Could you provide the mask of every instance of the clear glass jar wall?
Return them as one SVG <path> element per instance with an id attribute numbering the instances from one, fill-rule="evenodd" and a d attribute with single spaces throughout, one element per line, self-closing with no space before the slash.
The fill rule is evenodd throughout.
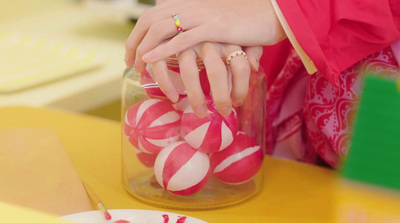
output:
<path id="1" fill-rule="evenodd" d="M 198 64 L 201 83 L 206 99 L 209 112 L 205 118 L 198 118 L 193 112 L 186 97 L 176 61 L 170 60 L 168 64 L 169 74 L 180 95 L 179 102 L 173 103 L 167 99 L 152 78 L 152 73 L 147 71 L 140 74 L 135 73 L 133 69 L 129 69 L 124 73 L 122 92 L 122 175 L 124 188 L 136 198 L 151 204 L 169 208 L 195 210 L 219 208 L 236 204 L 245 201 L 259 192 L 262 187 L 262 163 L 264 155 L 265 91 L 265 76 L 262 70 L 251 74 L 249 93 L 243 105 L 234 109 L 230 116 L 224 117 L 218 114 L 212 100 L 206 72 L 203 65 Z"/>

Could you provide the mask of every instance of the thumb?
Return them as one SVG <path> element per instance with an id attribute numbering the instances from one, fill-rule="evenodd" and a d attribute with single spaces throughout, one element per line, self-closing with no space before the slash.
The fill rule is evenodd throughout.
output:
<path id="1" fill-rule="evenodd" d="M 263 53 L 263 47 L 261 46 L 251 46 L 249 47 L 244 47 L 243 51 L 244 50 L 248 57 L 248 58 L 251 68 L 252 71 L 256 71 L 256 73 L 259 69 L 259 61 Z"/>

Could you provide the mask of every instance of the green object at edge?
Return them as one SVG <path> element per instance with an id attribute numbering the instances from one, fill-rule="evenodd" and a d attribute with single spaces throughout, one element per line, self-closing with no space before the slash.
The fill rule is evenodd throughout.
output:
<path id="1" fill-rule="evenodd" d="M 374 76 L 366 76 L 359 109 L 355 122 L 354 132 L 352 138 L 352 144 L 346 161 L 342 171 L 343 177 L 355 180 L 399 190 L 400 190 L 400 94 L 395 81 L 387 80 Z"/>

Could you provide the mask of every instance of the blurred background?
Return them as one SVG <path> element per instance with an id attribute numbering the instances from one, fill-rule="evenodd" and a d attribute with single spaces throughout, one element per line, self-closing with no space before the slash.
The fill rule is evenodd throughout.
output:
<path id="1" fill-rule="evenodd" d="M 0 12 L 0 106 L 22 106 L 49 107 L 92 115 L 114 120 L 119 120 L 120 112 L 120 95 L 122 74 L 125 68 L 124 60 L 124 49 L 125 41 L 133 28 L 136 20 L 145 9 L 154 5 L 154 1 L 146 0 L 3 0 Z"/>

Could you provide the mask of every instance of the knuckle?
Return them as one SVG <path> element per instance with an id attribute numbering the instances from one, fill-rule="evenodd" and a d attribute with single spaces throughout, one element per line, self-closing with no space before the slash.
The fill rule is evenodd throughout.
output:
<path id="1" fill-rule="evenodd" d="M 139 27 L 145 27 L 148 23 L 148 13 L 146 13 L 147 8 L 143 13 L 138 19 L 135 24 L 134 30 L 135 29 L 137 29 Z"/>
<path id="2" fill-rule="evenodd" d="M 159 36 L 160 32 L 165 26 L 165 25 L 162 21 L 158 21 L 156 22 L 151 24 L 151 26 L 149 28 L 148 32 L 150 37 Z"/>
<path id="3" fill-rule="evenodd" d="M 146 8 L 143 12 L 143 13 L 141 17 L 146 15 L 151 14 L 151 13 L 153 9 L 154 8 Z"/>
<path id="4" fill-rule="evenodd" d="M 138 25 L 140 23 L 143 24 L 147 22 L 150 22 L 152 17 L 154 17 L 151 15 L 155 15 L 153 13 L 154 9 L 155 11 L 154 7 L 152 7 L 144 9 L 142 13 L 137 22 Z"/>

